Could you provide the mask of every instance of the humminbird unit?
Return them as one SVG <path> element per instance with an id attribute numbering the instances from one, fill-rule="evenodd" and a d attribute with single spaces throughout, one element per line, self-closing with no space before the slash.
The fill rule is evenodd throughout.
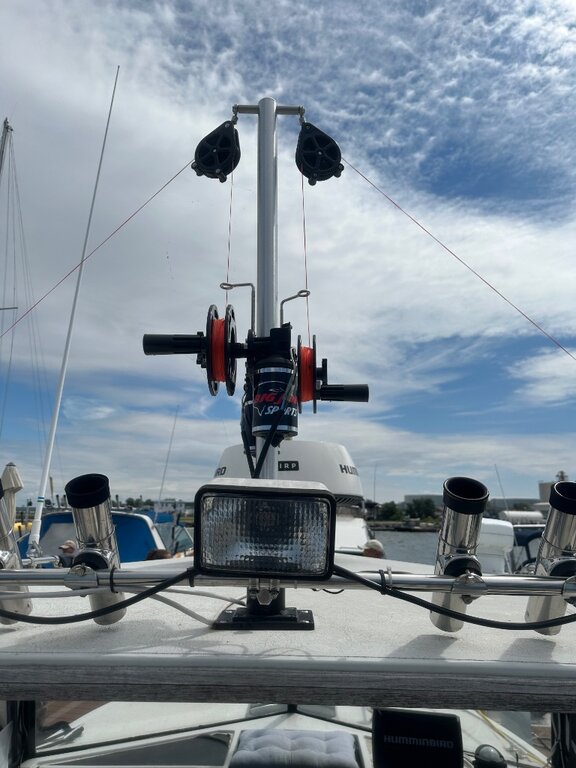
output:
<path id="1" fill-rule="evenodd" d="M 456 715 L 392 709 L 374 710 L 372 725 L 372 743 L 374 768 L 402 768 L 421 765 L 427 768 L 463 768 L 463 747 L 460 720 Z"/>

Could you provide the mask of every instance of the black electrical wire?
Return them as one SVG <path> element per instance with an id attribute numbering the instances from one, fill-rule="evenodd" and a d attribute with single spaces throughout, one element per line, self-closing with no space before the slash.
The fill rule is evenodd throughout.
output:
<path id="1" fill-rule="evenodd" d="M 104 616 L 135 604 L 177 583 L 186 579 L 192 584 L 194 577 L 198 572 L 193 569 L 188 569 L 175 576 L 166 579 L 158 584 L 144 590 L 138 594 L 110 606 L 81 614 L 59 617 L 33 616 L 0 609 L 0 617 L 19 622 L 47 625 L 61 625 L 71 623 L 76 623 Z"/>
<path id="2" fill-rule="evenodd" d="M 576 622 L 576 614 L 535 622 L 502 622 L 473 616 L 436 605 L 429 601 L 401 591 L 386 584 L 386 572 L 379 570 L 380 584 L 335 564 L 334 573 L 339 576 L 350 579 L 380 593 L 415 605 L 436 613 L 468 623 L 494 629 L 527 631 L 562 626 Z M 104 616 L 135 604 L 164 590 L 185 579 L 192 583 L 197 571 L 193 569 L 188 569 L 180 573 L 144 590 L 138 594 L 110 606 L 84 613 L 61 617 L 31 616 L 0 609 L 0 617 L 19 622 L 46 625 L 60 625 L 85 621 Z"/>
<path id="3" fill-rule="evenodd" d="M 407 602 L 448 617 L 460 620 L 464 622 L 489 628 L 507 630 L 519 630 L 523 631 L 543 629 L 571 624 L 576 622 L 576 614 L 552 619 L 534 622 L 502 622 L 473 616 L 436 605 L 429 601 L 401 591 L 386 584 L 386 573 L 382 570 L 378 571 L 382 582 L 379 584 L 363 577 L 359 574 L 334 564 L 335 574 L 358 582 L 385 595 Z"/>
<path id="4" fill-rule="evenodd" d="M 250 447 L 249 437 L 245 429 L 241 427 L 241 436 L 246 457 L 250 473 L 251 478 L 255 478 L 255 470 L 254 463 Z"/>
<path id="5" fill-rule="evenodd" d="M 285 408 L 290 396 L 296 391 L 297 379 L 297 366 L 295 365 L 283 397 L 282 403 L 270 428 L 259 456 L 252 477 L 256 479 L 259 477 L 270 446 L 285 413 Z"/>

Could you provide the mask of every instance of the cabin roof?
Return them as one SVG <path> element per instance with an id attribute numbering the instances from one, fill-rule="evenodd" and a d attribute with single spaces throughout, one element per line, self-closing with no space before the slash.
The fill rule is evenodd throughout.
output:
<path id="1" fill-rule="evenodd" d="M 573 650 L 576 626 L 563 627 L 559 635 L 548 637 L 531 632 L 493 630 L 466 624 L 457 634 L 446 634 L 432 625 L 426 610 L 368 590 L 346 590 L 338 594 L 301 588 L 287 590 L 286 605 L 314 611 L 314 631 L 217 631 L 162 603 L 148 599 L 129 608 L 125 617 L 113 626 L 98 626 L 92 621 L 62 626 L 0 625 L 0 677 L 5 698 L 29 699 L 158 700 L 170 701 L 289 702 L 383 706 L 471 707 L 567 711 L 576 708 L 576 663 Z M 526 598 L 485 596 L 471 604 L 469 613 L 506 621 L 523 621 Z M 89 611 L 87 598 L 35 600 L 33 613 L 46 616 Z M 203 595 L 176 595 L 171 598 L 212 621 L 227 605 L 224 601 Z M 205 592 L 243 598 L 245 589 L 218 587 Z M 343 562 L 361 565 L 367 570 L 366 559 L 346 555 Z M 154 566 L 164 568 L 175 561 L 158 561 Z M 409 566 L 394 564 L 395 571 Z"/>

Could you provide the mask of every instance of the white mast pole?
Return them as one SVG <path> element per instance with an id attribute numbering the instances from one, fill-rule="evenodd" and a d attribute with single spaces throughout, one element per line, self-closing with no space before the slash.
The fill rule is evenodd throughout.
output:
<path id="1" fill-rule="evenodd" d="M 271 328 L 277 327 L 279 323 L 278 288 L 278 238 L 277 215 L 277 169 L 276 102 L 273 98 L 263 98 L 258 104 L 258 174 L 257 197 L 258 208 L 257 241 L 257 317 L 256 330 L 257 336 L 269 336 Z M 264 479 L 273 479 L 277 477 L 276 450 L 271 446 L 264 461 L 260 475 Z M 260 455 L 265 441 L 264 437 L 256 437 L 256 456 Z"/>
<path id="2" fill-rule="evenodd" d="M 269 336 L 271 328 L 277 327 L 279 322 L 278 308 L 278 238 L 277 215 L 277 150 L 276 127 L 276 101 L 271 98 L 264 98 L 259 103 L 258 140 L 258 180 L 257 268 L 257 319 L 256 332 L 258 336 Z"/>
<path id="3" fill-rule="evenodd" d="M 112 111 L 119 71 L 118 66 L 116 74 L 96 176 L 80 262 L 73 301 L 56 395 L 52 416 L 47 449 L 38 494 L 34 518 L 29 539 L 27 554 L 28 558 L 35 554 L 41 554 L 39 546 L 42 512 L 44 507 L 45 495 L 49 475 L 52 456 L 69 357 L 73 327 L 75 318 L 83 271 L 94 208 Z"/>

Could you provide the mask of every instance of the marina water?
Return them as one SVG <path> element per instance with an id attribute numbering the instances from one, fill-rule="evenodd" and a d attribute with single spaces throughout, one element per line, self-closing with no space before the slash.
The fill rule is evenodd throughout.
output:
<path id="1" fill-rule="evenodd" d="M 374 532 L 375 537 L 383 544 L 386 555 L 389 559 L 430 564 L 434 564 L 438 539 L 438 532 L 387 531 L 379 530 Z"/>

